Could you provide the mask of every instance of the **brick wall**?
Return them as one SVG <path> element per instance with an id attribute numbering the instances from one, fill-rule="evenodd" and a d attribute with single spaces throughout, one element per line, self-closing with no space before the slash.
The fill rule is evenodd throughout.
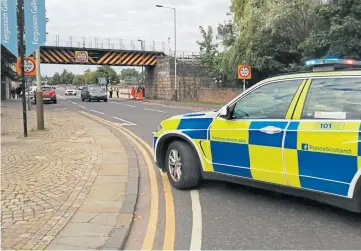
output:
<path id="1" fill-rule="evenodd" d="M 197 93 L 198 101 L 202 102 L 206 102 L 227 103 L 234 98 L 239 95 L 242 91 L 241 89 L 231 88 L 210 88 L 200 87 L 202 88 L 198 88 Z"/>

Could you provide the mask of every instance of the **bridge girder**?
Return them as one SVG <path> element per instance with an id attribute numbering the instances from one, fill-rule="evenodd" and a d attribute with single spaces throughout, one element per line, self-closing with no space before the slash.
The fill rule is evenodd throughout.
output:
<path id="1" fill-rule="evenodd" d="M 156 65 L 158 57 L 163 57 L 166 55 L 162 52 L 144 51 L 116 50 L 110 49 L 91 49 L 85 48 L 42 46 L 40 49 L 40 53 L 41 63 L 50 64 L 63 64 L 98 65 L 123 66 L 143 66 L 152 67 Z M 75 58 L 76 51 L 83 51 L 87 52 L 88 56 L 88 62 L 77 62 Z"/>

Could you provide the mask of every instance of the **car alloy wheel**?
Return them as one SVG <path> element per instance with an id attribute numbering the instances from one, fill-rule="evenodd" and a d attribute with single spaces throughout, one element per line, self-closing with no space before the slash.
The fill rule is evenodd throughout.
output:
<path id="1" fill-rule="evenodd" d="M 179 153 L 176 149 L 172 149 L 169 153 L 168 160 L 168 166 L 171 178 L 176 182 L 180 180 L 182 173 L 182 165 L 181 158 Z"/>

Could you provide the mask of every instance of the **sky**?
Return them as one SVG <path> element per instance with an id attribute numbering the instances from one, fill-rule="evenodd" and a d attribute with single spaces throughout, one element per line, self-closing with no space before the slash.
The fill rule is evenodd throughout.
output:
<path id="1" fill-rule="evenodd" d="M 125 46 L 130 46 L 132 39 L 136 44 L 138 39 L 145 40 L 145 46 L 149 46 L 155 41 L 156 47 L 160 49 L 163 41 L 168 52 L 169 37 L 172 50 L 174 47 L 174 17 L 172 9 L 160 8 L 154 7 L 157 4 L 176 8 L 177 26 L 177 51 L 187 53 L 198 52 L 199 48 L 196 41 L 202 39 L 199 30 L 199 26 L 207 27 L 210 24 L 215 30 L 218 23 L 223 23 L 228 17 L 226 15 L 232 0 L 136 0 L 132 1 L 122 0 L 46 0 L 46 4 L 47 16 L 50 20 L 47 24 L 47 45 L 54 45 L 58 34 L 60 44 L 65 44 L 70 40 L 69 37 L 72 36 L 73 44 L 77 41 L 82 41 L 82 36 L 86 37 L 86 43 L 90 43 L 95 37 L 107 44 L 107 38 L 111 38 L 112 43 L 117 45 L 121 38 Z M 76 74 L 81 74 L 87 69 L 94 69 L 97 67 L 81 66 L 49 65 L 41 64 L 41 74 L 51 76 L 56 72 L 60 72 L 64 69 L 71 71 Z M 118 72 L 123 68 L 121 67 L 112 67 Z"/>

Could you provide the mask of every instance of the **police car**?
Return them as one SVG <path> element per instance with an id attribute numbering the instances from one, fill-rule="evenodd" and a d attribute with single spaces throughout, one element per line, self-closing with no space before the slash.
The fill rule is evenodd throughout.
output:
<path id="1" fill-rule="evenodd" d="M 154 136 L 154 160 L 161 169 L 166 172 L 171 183 L 176 189 L 186 189 L 194 187 L 203 179 L 228 181 L 308 198 L 361 213 L 361 61 L 328 58 L 330 59 L 311 60 L 306 62 L 307 66 L 313 67 L 313 71 L 272 77 L 262 81 L 241 94 L 217 111 L 193 113 L 171 117 L 161 122 Z"/>

